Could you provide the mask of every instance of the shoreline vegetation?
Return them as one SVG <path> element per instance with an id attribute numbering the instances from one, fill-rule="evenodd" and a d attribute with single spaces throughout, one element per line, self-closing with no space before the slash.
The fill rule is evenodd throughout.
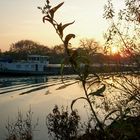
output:
<path id="1" fill-rule="evenodd" d="M 46 121 L 44 121 L 44 125 L 48 126 L 47 127 L 49 137 L 45 137 L 49 140 L 49 139 L 58 140 L 109 140 L 139 140 L 140 136 L 140 116 L 122 116 L 125 118 L 123 118 L 118 117 L 117 119 L 113 117 L 110 124 L 104 124 L 104 135 L 99 129 L 95 128 L 97 127 L 93 128 L 94 125 L 96 125 L 91 122 L 93 118 L 88 118 L 90 119 L 86 122 L 82 122 L 77 110 L 73 110 L 73 111 L 68 110 L 68 107 L 63 107 L 63 105 L 60 109 L 57 105 L 55 105 L 51 113 L 49 113 L 46 117 Z M 34 118 L 33 113 L 30 107 L 30 109 L 24 114 L 20 111 L 19 110 L 16 116 L 16 119 L 11 121 L 9 118 L 5 127 L 5 128 L 7 132 L 5 135 L 5 139 L 3 140 L 33 140 L 35 139 L 34 135 L 39 125 L 39 118 L 38 118 L 33 122 Z"/>

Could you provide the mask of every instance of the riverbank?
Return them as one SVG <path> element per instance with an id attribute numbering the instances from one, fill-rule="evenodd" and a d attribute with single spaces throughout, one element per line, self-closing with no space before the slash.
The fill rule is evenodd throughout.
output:
<path id="1" fill-rule="evenodd" d="M 140 68 L 136 66 L 132 65 L 124 65 L 108 64 L 104 64 L 102 65 L 98 64 L 95 64 L 91 65 L 89 69 L 89 73 L 106 73 L 121 72 L 127 72 L 125 73 L 129 72 L 127 73 L 131 72 L 135 72 L 139 73 L 140 72 Z M 60 75 L 61 73 L 61 65 L 59 64 L 49 64 L 46 70 L 48 75 Z M 63 69 L 63 74 L 69 75 L 70 74 L 76 74 L 70 66 L 65 66 Z"/>
<path id="2" fill-rule="evenodd" d="M 19 71 L 3 70 L 5 71 L 1 70 L 0 71 L 0 76 L 9 77 L 10 76 L 32 76 L 36 75 L 34 76 L 47 75 L 60 75 L 62 74 L 67 75 L 76 74 L 75 70 L 74 72 L 71 66 L 65 66 L 62 72 L 61 64 L 49 64 L 47 68 L 46 67 L 45 71 L 41 72 L 37 71 Z M 89 71 L 90 74 L 95 73 L 100 73 L 98 74 L 103 73 L 121 73 L 119 72 L 124 73 L 135 73 L 139 74 L 140 72 L 140 68 L 136 66 L 130 65 L 117 65 L 111 64 L 113 65 L 106 64 L 102 65 L 98 64 L 95 64 L 90 66 Z"/>

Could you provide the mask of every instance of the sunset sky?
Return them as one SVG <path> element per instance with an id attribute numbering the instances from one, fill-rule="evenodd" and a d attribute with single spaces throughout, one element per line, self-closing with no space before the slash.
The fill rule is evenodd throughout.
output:
<path id="1" fill-rule="evenodd" d="M 45 45 L 52 46 L 58 44 L 62 43 L 61 42 L 55 32 L 51 25 L 48 23 L 44 24 L 42 21 L 42 16 L 44 16 L 40 13 L 42 12 L 37 9 L 38 6 L 44 6 L 45 0 L 0 0 L 0 49 L 3 51 L 8 50 L 11 44 L 24 39 L 28 39 L 39 42 L 40 43 Z M 75 33 L 76 35 L 76 39 L 71 42 L 75 45 L 78 41 L 79 39 L 86 38 L 94 38 L 98 41 L 103 41 L 103 33 L 107 28 L 107 23 L 103 18 L 103 10 L 104 5 L 106 2 L 106 0 L 90 0 L 86 1 L 78 0 L 65 0 L 65 2 L 61 9 L 57 12 L 56 18 L 60 21 L 63 21 L 64 23 L 69 22 L 75 20 L 75 23 L 67 29 L 66 33 Z M 61 0 L 52 0 L 53 5 L 55 5 L 63 1 Z"/>

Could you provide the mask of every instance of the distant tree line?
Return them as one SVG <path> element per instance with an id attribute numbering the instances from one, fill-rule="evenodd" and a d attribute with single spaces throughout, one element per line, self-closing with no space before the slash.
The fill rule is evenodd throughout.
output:
<path id="1" fill-rule="evenodd" d="M 61 63 L 61 62 L 66 55 L 62 44 L 53 46 L 54 47 L 49 47 L 33 41 L 31 40 L 22 40 L 15 43 L 11 44 L 10 48 L 8 51 L 2 52 L 0 49 L 0 57 L 9 57 L 13 59 L 14 60 L 26 60 L 28 55 L 35 55 L 33 54 L 40 55 L 45 55 L 49 56 L 49 59 L 50 63 L 54 64 L 58 64 Z M 71 46 L 71 51 L 76 54 L 77 53 L 84 56 L 87 56 L 91 62 L 92 63 L 97 63 L 101 64 L 106 63 L 116 63 L 120 62 L 125 63 L 131 63 L 129 57 L 122 57 L 118 54 L 109 55 L 105 55 L 104 52 L 103 47 L 97 42 L 93 39 L 81 39 L 79 45 L 77 48 L 72 48 Z M 139 59 L 139 56 L 138 57 Z"/>

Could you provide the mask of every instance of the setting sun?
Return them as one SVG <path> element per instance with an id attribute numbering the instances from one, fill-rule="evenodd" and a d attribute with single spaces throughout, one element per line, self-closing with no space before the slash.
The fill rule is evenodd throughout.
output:
<path id="1" fill-rule="evenodd" d="M 114 54 L 118 53 L 119 49 L 118 51 L 118 47 L 114 46 L 110 48 L 112 49 L 111 50 L 112 54 Z"/>

